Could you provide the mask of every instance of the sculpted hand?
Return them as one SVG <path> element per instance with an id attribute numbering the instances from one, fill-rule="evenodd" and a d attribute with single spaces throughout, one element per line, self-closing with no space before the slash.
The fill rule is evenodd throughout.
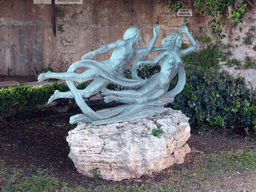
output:
<path id="1" fill-rule="evenodd" d="M 83 60 L 91 59 L 94 55 L 93 52 L 90 52 L 86 54 L 82 57 L 82 61 Z"/>
<path id="2" fill-rule="evenodd" d="M 158 37 L 160 32 L 160 27 L 158 26 L 156 27 L 154 27 L 154 36 Z"/>
<path id="3" fill-rule="evenodd" d="M 185 34 L 189 32 L 187 26 L 184 24 L 180 24 L 181 28 L 182 29 L 179 29 L 181 32 Z"/>

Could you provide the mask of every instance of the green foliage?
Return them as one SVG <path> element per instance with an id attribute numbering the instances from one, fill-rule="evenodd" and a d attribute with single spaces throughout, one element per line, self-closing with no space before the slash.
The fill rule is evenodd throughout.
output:
<path id="1" fill-rule="evenodd" d="M 12 108 L 18 110 L 18 114 L 23 108 L 35 108 L 37 104 L 38 105 L 41 105 L 46 103 L 51 94 L 53 94 L 54 90 L 55 90 L 54 86 L 45 85 L 43 89 L 39 86 L 31 88 L 32 87 L 12 87 L 5 89 L 1 89 L 0 92 L 0 116 L 10 116 L 13 112 Z"/>
<path id="2" fill-rule="evenodd" d="M 8 192 L 15 191 L 38 191 L 36 192 L 51 191 L 56 190 L 61 186 L 57 178 L 51 177 L 49 177 L 49 175 L 42 172 L 38 172 L 35 174 L 27 176 L 29 175 L 27 174 L 22 171 L 14 169 L 15 170 L 11 170 L 10 177 L 6 182 L 8 182 L 4 185 L 7 185 L 1 190 L 4 191 Z"/>
<path id="3" fill-rule="evenodd" d="M 197 11 L 203 15 L 212 17 L 211 23 L 211 32 L 216 39 L 216 43 L 220 42 L 225 36 L 226 35 L 222 34 L 222 29 L 225 24 L 222 19 L 218 20 L 217 19 L 218 16 L 224 16 L 225 14 L 226 9 L 228 6 L 232 6 L 233 10 L 230 17 L 227 18 L 231 20 L 234 26 L 242 22 L 242 19 L 246 12 L 246 8 L 247 6 L 248 5 L 243 2 L 237 2 L 233 0 L 197 0 L 193 2 L 193 4 L 197 9 Z"/>
<path id="4" fill-rule="evenodd" d="M 235 69 L 256 69 L 256 59 L 254 57 L 246 56 L 244 60 L 244 65 L 242 65 L 240 60 L 234 59 L 229 60 L 226 64 L 228 67 L 235 67 Z"/>
<path id="5" fill-rule="evenodd" d="M 231 6 L 234 7 L 235 5 L 235 1 L 233 0 L 197 0 L 193 2 L 193 5 L 197 7 L 198 12 L 199 12 L 203 15 L 215 16 L 219 15 L 223 15 L 227 6 Z"/>
<path id="6" fill-rule="evenodd" d="M 26 86 L 18 87 L 10 87 L 6 89 L 1 89 L 0 92 L 0 117 L 6 117 L 10 116 L 14 114 L 21 118 L 30 118 L 34 116 L 35 112 L 39 111 L 38 106 L 40 105 L 44 105 L 48 100 L 55 90 L 58 90 L 62 92 L 66 91 L 70 91 L 67 85 L 54 83 L 55 84 L 49 85 L 30 87 Z M 69 99 L 61 98 L 56 100 L 57 102 L 56 106 L 61 106 L 65 105 L 69 103 Z M 90 83 L 83 83 L 76 86 L 79 88 L 84 88 Z"/>
<path id="7" fill-rule="evenodd" d="M 186 65 L 186 68 L 187 70 L 196 69 L 200 71 L 202 71 L 206 70 L 210 68 L 218 69 L 219 67 L 219 57 L 220 59 L 219 51 L 219 47 L 216 45 L 212 46 L 210 46 L 207 48 L 203 50 L 199 50 L 198 52 L 194 52 L 182 58 L 183 63 L 187 64 Z M 187 71 L 188 73 L 190 72 L 188 71 Z"/>
<path id="8" fill-rule="evenodd" d="M 151 77 L 153 75 L 157 73 L 161 70 L 161 67 L 159 65 L 149 66 L 141 65 L 138 69 L 138 76 L 142 78 L 143 79 L 147 79 Z"/>
<path id="9" fill-rule="evenodd" d="M 227 44 L 229 45 L 225 45 L 221 48 L 220 49 L 220 54 L 219 54 L 221 62 L 222 61 L 228 61 L 230 57 L 232 54 L 230 50 L 229 49 L 231 45 Z"/>
<path id="10" fill-rule="evenodd" d="M 62 18 L 62 20 L 65 16 L 65 11 L 61 8 L 59 7 L 55 7 L 55 13 L 56 17 Z"/>
<path id="11" fill-rule="evenodd" d="M 212 25 L 211 26 L 211 31 L 212 35 L 216 38 L 216 44 L 218 44 L 225 36 L 226 35 L 222 34 L 223 30 L 222 30 L 225 24 L 224 21 L 220 20 L 216 20 L 214 17 L 211 21 Z"/>
<path id="12" fill-rule="evenodd" d="M 153 75 L 159 72 L 160 72 L 161 68 L 159 65 L 149 66 L 141 65 L 137 70 L 138 76 L 143 79 L 147 79 L 151 77 Z M 123 72 L 123 76 L 130 79 L 132 78 L 131 71 L 132 70 L 128 69 Z M 184 47 L 187 45 L 183 44 L 183 48 Z"/>
<path id="13" fill-rule="evenodd" d="M 155 128 L 153 129 L 152 130 L 152 135 L 156 137 L 160 137 L 159 138 L 162 136 L 163 132 L 163 131 L 164 130 Z"/>
<path id="14" fill-rule="evenodd" d="M 64 25 L 63 24 L 59 24 L 57 27 L 57 31 L 59 31 L 61 33 L 65 32 L 65 30 L 63 28 Z"/>
<path id="15" fill-rule="evenodd" d="M 78 90 L 79 89 L 84 89 L 91 83 L 89 82 L 85 82 L 81 83 L 76 86 Z"/>
<path id="16" fill-rule="evenodd" d="M 231 16 L 227 18 L 231 20 L 233 25 L 239 25 L 237 24 L 242 23 L 242 19 L 246 12 L 247 4 L 243 2 L 239 2 L 238 0 L 237 5 L 236 9 L 235 9 L 231 12 Z"/>
<path id="17" fill-rule="evenodd" d="M 235 69 L 241 69 L 241 61 L 236 59 L 230 59 L 232 60 L 227 60 L 229 61 L 225 64 L 229 67 L 235 67 Z"/>
<path id="18" fill-rule="evenodd" d="M 110 83 L 107 85 L 107 89 L 114 90 L 118 87 L 118 86 L 112 83 Z"/>
<path id="19" fill-rule="evenodd" d="M 252 45 L 252 44 L 254 40 L 254 35 L 251 33 L 247 33 L 245 38 L 243 38 L 243 43 L 246 45 Z"/>
<path id="20" fill-rule="evenodd" d="M 227 160 L 232 164 L 229 166 L 236 167 L 236 169 L 242 170 L 247 169 L 251 170 L 255 170 L 256 162 L 256 153 L 252 151 L 236 150 L 238 151 L 221 152 L 221 155 L 223 159 Z"/>
<path id="21" fill-rule="evenodd" d="M 254 57 L 246 56 L 245 59 L 245 63 L 244 68 L 247 69 L 256 69 L 256 59 Z"/>
<path id="22" fill-rule="evenodd" d="M 179 109 L 188 116 L 190 117 L 190 123 L 196 123 L 200 125 L 219 125 L 222 127 L 226 127 L 228 123 L 229 125 L 237 124 L 241 124 L 247 126 L 252 126 L 254 117 L 247 112 L 253 110 L 248 107 L 248 103 L 253 106 L 256 105 L 256 92 L 246 87 L 245 79 L 241 78 L 235 79 L 225 71 L 220 72 L 212 69 L 202 72 L 204 71 L 191 70 L 187 78 L 187 82 L 185 88 L 182 93 L 176 96 L 174 102 L 171 106 L 175 109 Z"/>
<path id="23" fill-rule="evenodd" d="M 96 169 L 89 170 L 88 172 L 93 174 L 94 178 L 95 183 L 96 182 L 101 178 L 102 178 L 101 172 L 99 168 L 94 168 Z"/>
<path id="24" fill-rule="evenodd" d="M 195 38 L 195 39 L 204 43 L 207 43 L 208 44 L 212 42 L 212 38 L 211 37 L 207 35 L 206 30 L 204 30 L 200 31 L 201 35 L 196 37 Z"/>
<path id="25" fill-rule="evenodd" d="M 168 6 L 168 7 L 176 12 L 178 12 L 178 10 L 182 8 L 184 4 L 184 1 L 182 0 L 171 0 L 171 1 Z"/>
<path id="26" fill-rule="evenodd" d="M 49 71 L 51 72 L 55 72 L 53 68 L 48 66 L 47 68 L 42 68 L 38 71 L 39 75 L 41 73 L 45 73 Z"/>
<path id="27" fill-rule="evenodd" d="M 251 116 L 252 120 L 253 128 L 253 133 L 248 135 L 256 139 L 256 103 L 251 103 L 247 102 L 247 104 L 244 109 L 244 114 L 247 115 Z"/>

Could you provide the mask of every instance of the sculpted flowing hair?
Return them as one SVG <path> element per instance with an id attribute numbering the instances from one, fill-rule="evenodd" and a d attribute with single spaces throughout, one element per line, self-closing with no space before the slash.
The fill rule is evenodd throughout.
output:
<path id="1" fill-rule="evenodd" d="M 181 36 L 181 34 L 177 32 L 172 32 L 172 33 L 168 35 L 168 36 L 161 41 L 161 42 L 164 48 L 165 47 L 172 45 L 171 47 L 173 50 L 175 43 L 175 42 L 177 38 L 177 37 Z"/>
<path id="2" fill-rule="evenodd" d="M 127 29 L 125 33 L 124 34 L 123 38 L 124 40 L 128 40 L 133 38 L 137 35 L 141 33 L 140 32 L 138 28 L 135 27 Z"/>

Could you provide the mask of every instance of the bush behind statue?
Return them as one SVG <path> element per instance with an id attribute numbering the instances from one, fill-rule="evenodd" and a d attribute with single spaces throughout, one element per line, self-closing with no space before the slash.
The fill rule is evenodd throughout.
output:
<path id="1" fill-rule="evenodd" d="M 219 72 L 211 69 L 205 72 L 191 71 L 189 76 L 187 76 L 187 82 L 185 88 L 182 93 L 176 96 L 174 103 L 169 106 L 180 110 L 189 117 L 191 123 L 197 123 L 201 126 L 202 132 L 206 127 L 208 125 L 219 125 L 225 128 L 229 124 L 232 128 L 236 124 L 241 124 L 250 127 L 254 124 L 256 126 L 256 117 L 253 112 L 256 108 L 256 93 L 254 90 L 247 88 L 244 78 L 239 78 L 235 79 L 226 72 L 225 71 Z"/>
<path id="2" fill-rule="evenodd" d="M 0 92 L 0 116 L 3 117 L 7 117 L 16 114 L 18 117 L 23 118 L 29 118 L 33 116 L 35 112 L 39 111 L 38 105 L 42 105 L 46 104 L 48 100 L 53 93 L 57 89 L 61 91 L 67 91 L 68 89 L 67 85 L 54 83 L 55 84 L 49 85 L 31 87 L 27 86 L 15 87 L 10 87 L 6 89 L 1 89 Z M 64 99 L 59 99 L 57 100 L 57 104 L 58 106 L 67 104 L 69 101 L 69 99 L 66 99 L 62 98 Z"/>

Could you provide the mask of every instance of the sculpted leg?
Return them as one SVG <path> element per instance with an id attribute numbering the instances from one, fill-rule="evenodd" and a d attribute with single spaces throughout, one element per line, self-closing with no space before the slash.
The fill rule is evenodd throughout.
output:
<path id="1" fill-rule="evenodd" d="M 148 97 L 138 98 L 124 97 L 112 96 L 108 96 L 104 97 L 104 101 L 107 103 L 114 101 L 120 102 L 128 104 L 142 104 L 154 101 L 161 98 L 165 93 L 166 92 L 162 89 L 158 91 Z"/>
<path id="2" fill-rule="evenodd" d="M 69 72 L 57 73 L 48 71 L 47 73 L 41 73 L 38 77 L 38 81 L 40 82 L 47 79 L 52 78 L 66 80 L 79 82 L 79 83 L 93 79 L 97 77 L 98 76 L 97 72 L 92 69 L 89 69 L 82 73 Z"/>
<path id="3" fill-rule="evenodd" d="M 115 91 L 107 89 L 103 89 L 101 93 L 103 94 L 101 95 L 106 95 L 106 96 L 110 95 L 114 95 L 122 97 L 131 97 L 135 98 L 142 97 L 149 93 L 151 91 L 149 90 L 144 89 L 142 90 L 143 89 L 137 90 L 129 90 Z"/>
<path id="4" fill-rule="evenodd" d="M 100 77 L 98 78 L 97 78 L 90 83 L 83 91 L 82 89 L 81 95 L 86 98 L 87 98 L 95 94 L 99 93 L 102 89 L 106 88 L 109 83 L 109 81 Z"/>
<path id="5" fill-rule="evenodd" d="M 86 88 L 82 90 L 78 90 L 80 95 L 85 98 L 87 98 L 99 92 L 108 85 L 109 82 L 106 80 L 102 78 L 97 78 L 89 84 Z M 61 98 L 74 98 L 73 93 L 70 91 L 65 92 L 61 92 L 57 90 L 53 94 L 48 101 L 48 103 L 50 103 L 55 100 Z"/>
<path id="6" fill-rule="evenodd" d="M 73 96 L 72 92 L 69 91 L 65 92 L 61 92 L 58 90 L 56 90 L 53 95 L 49 98 L 48 103 L 50 103 L 57 99 L 62 98 L 73 98 Z"/>

